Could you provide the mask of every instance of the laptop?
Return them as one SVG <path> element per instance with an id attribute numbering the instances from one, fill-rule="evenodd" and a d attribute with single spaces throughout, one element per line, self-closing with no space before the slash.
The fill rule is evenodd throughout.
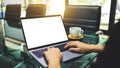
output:
<path id="1" fill-rule="evenodd" d="M 69 60 L 83 55 L 84 54 L 75 53 L 71 52 L 66 49 L 64 49 L 65 44 L 69 41 L 67 35 L 66 31 L 65 30 L 64 23 L 63 25 L 62 17 L 60 15 L 57 15 L 53 16 L 47 16 L 39 18 L 33 18 L 25 19 L 21 19 L 22 28 L 24 35 L 27 48 L 29 53 L 44 67 L 47 67 L 47 63 L 44 56 L 44 51 L 46 51 L 48 47 L 56 47 L 60 49 L 63 54 L 62 62 L 68 61 Z"/>

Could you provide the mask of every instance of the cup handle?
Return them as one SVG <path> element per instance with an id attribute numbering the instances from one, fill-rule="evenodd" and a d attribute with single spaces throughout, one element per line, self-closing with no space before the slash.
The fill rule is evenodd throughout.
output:
<path id="1" fill-rule="evenodd" d="M 84 32 L 84 30 L 81 30 L 82 35 Z"/>

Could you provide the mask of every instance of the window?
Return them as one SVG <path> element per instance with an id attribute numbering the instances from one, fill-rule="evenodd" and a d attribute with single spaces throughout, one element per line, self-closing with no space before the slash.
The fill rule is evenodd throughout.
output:
<path id="1" fill-rule="evenodd" d="M 25 17 L 26 13 L 26 9 L 28 4 L 46 4 L 47 6 L 46 11 L 46 15 L 54 15 L 59 14 L 63 15 L 65 6 L 65 0 L 11 0 L 13 1 L 9 0 L 1 0 L 2 2 L 3 15 L 3 19 L 4 17 L 7 3 L 8 4 L 21 4 L 22 5 L 21 12 L 21 17 Z"/>
<path id="2" fill-rule="evenodd" d="M 29 4 L 46 4 L 47 6 L 46 11 L 46 15 L 54 15 L 59 14 L 63 15 L 65 6 L 65 0 L 26 0 L 26 4 L 28 5 Z"/>
<path id="3" fill-rule="evenodd" d="M 47 0 L 26 0 L 26 6 L 29 4 L 45 4 L 45 1 Z"/>
<path id="4" fill-rule="evenodd" d="M 9 0 L 2 0 L 2 6 L 6 6 L 8 4 L 21 4 L 23 8 L 25 5 L 25 4 L 24 0 L 11 0 L 13 1 Z"/>
<path id="5" fill-rule="evenodd" d="M 120 19 L 120 0 L 117 0 L 116 12 L 115 17 L 115 22 L 119 21 L 117 20 Z"/>
<path id="6" fill-rule="evenodd" d="M 69 0 L 69 5 L 97 5 L 101 6 L 101 16 L 100 29 L 104 30 L 108 30 L 109 20 L 110 14 L 111 0 Z"/>
<path id="7" fill-rule="evenodd" d="M 59 14 L 63 15 L 65 7 L 65 0 L 46 0 L 47 8 L 46 16 L 47 15 L 52 15 Z"/>
<path id="8" fill-rule="evenodd" d="M 0 1 L 0 18 L 2 18 L 2 11 L 1 4 L 1 0 Z"/>
<path id="9" fill-rule="evenodd" d="M 22 10 L 21 13 L 21 17 L 24 17 L 25 11 L 25 0 L 11 0 L 13 1 L 9 0 L 1 0 L 2 2 L 2 8 L 3 12 L 2 10 L 3 14 L 3 19 L 5 16 L 5 12 L 7 3 L 8 4 L 21 4 L 22 8 L 20 9 Z"/>

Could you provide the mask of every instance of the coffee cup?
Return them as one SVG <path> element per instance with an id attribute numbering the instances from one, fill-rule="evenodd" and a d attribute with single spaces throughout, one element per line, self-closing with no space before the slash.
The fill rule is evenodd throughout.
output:
<path id="1" fill-rule="evenodd" d="M 79 27 L 70 27 L 69 30 L 70 35 L 73 37 L 78 37 L 82 34 L 83 34 L 84 31 Z"/>

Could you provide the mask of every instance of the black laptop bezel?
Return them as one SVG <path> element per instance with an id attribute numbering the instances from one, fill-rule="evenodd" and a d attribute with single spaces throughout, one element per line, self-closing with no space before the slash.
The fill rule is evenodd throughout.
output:
<path id="1" fill-rule="evenodd" d="M 24 30 L 23 28 L 22 19 L 30 19 L 39 18 L 52 17 L 60 16 L 62 21 L 63 22 L 63 20 L 61 15 L 49 15 L 45 16 L 38 17 L 26 18 L 21 18 L 21 25 L 23 33 L 24 38 L 25 40 L 24 39 L 27 49 L 28 50 L 34 50 L 35 49 L 47 47 L 53 45 L 65 42 L 67 42 L 69 39 L 67 35 L 66 29 L 65 32 L 68 40 L 63 41 L 54 43 L 49 44 L 40 46 L 33 48 L 31 48 L 29 49 L 27 43 Z M 65 30 L 65 26 L 64 23 L 63 24 Z"/>

